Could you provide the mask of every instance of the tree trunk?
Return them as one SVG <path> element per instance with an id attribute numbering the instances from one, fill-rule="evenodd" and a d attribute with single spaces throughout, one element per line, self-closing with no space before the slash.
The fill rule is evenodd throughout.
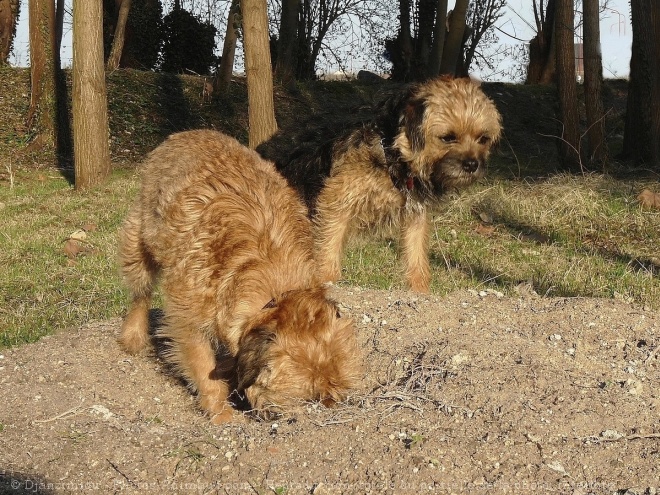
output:
<path id="1" fill-rule="evenodd" d="M 232 0 L 227 21 L 227 26 L 220 65 L 213 81 L 213 94 L 217 96 L 225 94 L 229 87 L 233 71 L 238 34 L 240 27 L 240 5 L 239 0 Z"/>
<path id="2" fill-rule="evenodd" d="M 105 182 L 111 170 L 108 137 L 109 139 L 105 76 L 103 60 L 102 5 L 101 0 L 74 0 L 73 5 L 73 109 L 75 190 L 84 190 Z"/>
<path id="3" fill-rule="evenodd" d="M 653 24 L 653 42 L 651 46 L 653 50 L 652 57 L 653 65 L 651 105 L 652 124 L 651 133 L 651 147 L 652 153 L 650 158 L 654 165 L 656 170 L 660 170 L 660 5 L 657 1 L 653 3 L 651 10 L 651 16 Z"/>
<path id="4" fill-rule="evenodd" d="M 660 167 L 660 139 L 657 135 L 660 131 L 660 66 L 658 45 L 660 41 L 660 7 L 655 0 L 631 0 L 631 16 L 633 31 L 633 36 L 628 97 L 623 147 L 623 155 L 639 162 L 648 163 L 657 168 Z"/>
<path id="5" fill-rule="evenodd" d="M 31 74 L 31 97 L 26 122 L 27 128 L 36 130 L 36 136 L 32 143 L 33 147 L 50 149 L 57 153 L 57 99 L 56 92 L 59 57 L 55 49 L 55 0 L 32 0 L 28 3 L 29 9 L 29 30 Z"/>
<path id="6" fill-rule="evenodd" d="M 433 38 L 433 42 L 429 59 L 429 68 L 428 77 L 434 77 L 438 75 L 440 70 L 440 64 L 442 59 L 446 33 L 448 0 L 438 0 Z"/>
<path id="7" fill-rule="evenodd" d="M 391 56 L 393 64 L 392 79 L 399 81 L 407 81 L 411 79 L 413 52 L 412 36 L 410 29 L 410 16 L 411 4 L 410 0 L 399 0 L 399 16 L 400 26 L 398 35 L 393 47 L 393 52 Z"/>
<path id="8" fill-rule="evenodd" d="M 576 82 L 574 36 L 574 21 L 573 0 L 557 0 L 556 6 L 555 33 L 556 43 L 558 91 L 560 120 L 563 130 L 560 140 L 560 158 L 562 168 L 575 172 L 580 171 L 580 158 L 579 154 L 580 144 L 578 106 Z"/>
<path id="9" fill-rule="evenodd" d="M 443 52 L 442 60 L 440 66 L 440 74 L 454 75 L 455 74 L 461 50 L 463 45 L 464 33 L 466 25 L 466 19 L 468 4 L 468 0 L 456 0 L 455 7 L 450 16 L 449 29 Z"/>
<path id="10" fill-rule="evenodd" d="M 602 58 L 600 48 L 599 9 L 598 0 L 583 0 L 584 38 L 584 89 L 587 123 L 588 153 L 589 161 L 601 169 L 606 165 L 608 155 L 607 144 L 605 140 L 605 122 L 602 98 Z"/>
<path id="11" fill-rule="evenodd" d="M 417 4 L 418 12 L 418 29 L 415 50 L 415 80 L 424 80 L 429 72 L 429 58 L 433 41 L 434 23 L 436 16 L 437 0 L 418 0 Z"/>
<path id="12" fill-rule="evenodd" d="M 556 64 L 557 58 L 557 46 L 555 32 L 555 25 L 553 19 L 553 23 L 549 29 L 553 33 L 550 37 L 546 62 L 543 66 L 538 84 L 552 84 L 556 79 L 556 74 L 557 68 Z"/>
<path id="13" fill-rule="evenodd" d="M 261 0 L 241 0 L 241 7 L 243 18 L 245 61 L 248 89 L 249 145 L 253 149 L 263 142 L 269 139 L 277 130 L 274 109 L 272 72 L 271 65 L 266 3 Z"/>
<path id="14" fill-rule="evenodd" d="M 113 39 L 111 51 L 106 64 L 106 68 L 111 71 L 119 68 L 124 46 L 125 40 L 126 26 L 131 4 L 131 0 L 121 0 L 120 6 Z"/>
<path id="15" fill-rule="evenodd" d="M 290 84 L 295 78 L 295 69 L 296 65 L 295 54 L 295 49 L 297 45 L 297 39 L 298 15 L 300 0 L 283 0 L 278 43 L 277 47 L 276 74 L 276 78 L 284 84 Z"/>
<path id="16" fill-rule="evenodd" d="M 55 21 L 55 49 L 59 58 L 61 51 L 61 45 L 64 32 L 64 24 L 65 4 L 65 0 L 56 0 Z M 58 68 L 62 68 L 59 62 L 58 64 Z"/>
<path id="17" fill-rule="evenodd" d="M 539 3 L 537 9 L 537 0 L 533 0 L 533 4 L 537 31 L 537 35 L 530 41 L 529 52 L 529 63 L 527 73 L 526 84 L 549 84 L 554 81 L 556 68 L 555 30 L 554 19 L 555 21 L 556 0 L 549 0 L 544 12 L 542 2 Z"/>
<path id="18" fill-rule="evenodd" d="M 12 47 L 15 34 L 20 6 L 19 0 L 0 0 L 0 65 L 7 64 Z"/>

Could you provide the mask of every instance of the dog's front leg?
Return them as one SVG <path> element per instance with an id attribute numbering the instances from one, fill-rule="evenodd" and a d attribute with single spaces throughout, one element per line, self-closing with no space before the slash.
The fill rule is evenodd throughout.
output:
<path id="1" fill-rule="evenodd" d="M 403 219 L 401 244 L 402 254 L 406 269 L 406 278 L 410 288 L 414 291 L 422 293 L 428 293 L 430 288 L 430 279 L 431 277 L 428 253 L 429 245 L 429 237 L 430 221 L 427 213 L 425 209 L 406 212 Z"/>
<path id="2" fill-rule="evenodd" d="M 330 179 L 318 199 L 316 213 L 314 217 L 315 229 L 315 251 L 314 256 L 319 268 L 319 282 L 335 282 L 341 278 L 341 269 L 347 233 L 352 216 L 352 206 L 349 202 L 343 203 L 343 196 L 340 183 L 334 184 Z"/>
<path id="3" fill-rule="evenodd" d="M 171 358 L 180 373 L 197 392 L 200 408 L 210 416 L 213 424 L 221 424 L 231 421 L 234 416 L 234 411 L 228 400 L 230 392 L 230 386 L 226 380 L 217 377 L 216 370 L 216 356 L 212 345 L 205 337 L 194 332 L 178 332 L 172 344 Z M 171 336 L 171 332 L 166 332 Z"/>

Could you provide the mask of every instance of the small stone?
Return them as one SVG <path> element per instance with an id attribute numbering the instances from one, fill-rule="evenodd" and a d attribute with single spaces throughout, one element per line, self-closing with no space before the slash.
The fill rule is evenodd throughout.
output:
<path id="1" fill-rule="evenodd" d="M 605 430 L 600 433 L 601 438 L 609 440 L 617 440 L 623 437 L 624 435 L 620 433 L 615 430 Z"/>
<path id="2" fill-rule="evenodd" d="M 547 464 L 546 465 L 546 466 L 554 471 L 558 472 L 565 476 L 569 476 L 562 464 L 558 461 L 553 461 Z"/>
<path id="3" fill-rule="evenodd" d="M 456 367 L 469 361 L 470 359 L 468 354 L 464 351 L 460 351 L 459 353 L 453 356 L 452 355 L 451 361 L 452 365 Z"/>

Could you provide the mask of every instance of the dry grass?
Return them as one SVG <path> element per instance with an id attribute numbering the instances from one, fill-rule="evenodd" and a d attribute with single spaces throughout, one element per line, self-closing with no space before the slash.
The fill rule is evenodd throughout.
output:
<path id="1" fill-rule="evenodd" d="M 0 102 L 0 218 L 0 347 L 21 344 L 66 327 L 77 327 L 91 320 L 123 315 L 127 298 L 116 269 L 116 231 L 137 189 L 137 176 L 132 170 L 137 161 L 171 132 L 192 127 L 216 128 L 244 139 L 248 119 L 244 82 L 237 81 L 223 100 L 208 106 L 200 100 L 200 79 L 130 71 L 117 71 L 109 76 L 109 103 L 113 162 L 127 165 L 127 170 L 117 171 L 103 188 L 84 194 L 74 192 L 58 171 L 48 168 L 46 157 L 25 151 L 31 136 L 21 124 L 29 102 L 29 70 L 0 69 L 3 92 Z M 485 86 L 503 113 L 507 145 L 501 148 L 487 180 L 446 203 L 435 217 L 430 253 L 433 269 L 432 290 L 439 295 L 466 288 L 513 293 L 520 284 L 533 287 L 541 295 L 617 297 L 660 308 L 659 260 L 660 214 L 657 210 L 642 210 L 635 198 L 645 187 L 660 193 L 660 181 L 619 180 L 607 175 L 574 176 L 556 175 L 542 179 L 520 180 L 526 174 L 537 175 L 554 167 L 555 142 L 538 136 L 554 132 L 553 94 L 549 89 L 500 84 Z M 350 113 L 357 103 L 371 100 L 378 87 L 318 82 L 302 87 L 296 94 L 277 88 L 278 123 L 289 128 L 299 126 L 300 116 L 318 112 Z M 403 287 L 396 237 L 362 236 L 351 243 L 345 257 L 343 283 L 383 289 Z M 91 226 L 80 252 L 65 254 L 65 242 L 74 231 Z"/>
<path id="2" fill-rule="evenodd" d="M 0 207 L 3 218 L 0 234 L 0 309 L 0 347 L 32 341 L 57 330 L 97 319 L 104 319 L 121 314 L 125 298 L 118 278 L 116 264 L 116 231 L 136 188 L 135 174 L 118 171 L 104 187 L 88 193 L 75 193 L 69 184 L 55 171 L 18 172 L 13 178 L 13 187 L 5 180 L 0 181 Z M 77 249 L 67 252 L 65 247 L 73 232 L 85 230 L 83 241 L 73 241 Z"/>
<path id="3" fill-rule="evenodd" d="M 527 181 L 496 179 L 478 186 L 447 202 L 443 213 L 435 216 L 431 248 L 434 293 L 443 294 L 466 288 L 495 290 L 512 294 L 520 284 L 531 285 L 538 294 L 552 296 L 616 297 L 660 308 L 660 263 L 657 247 L 660 243 L 660 211 L 640 209 L 636 196 L 644 188 L 660 190 L 660 183 L 617 180 L 603 175 L 584 176 L 556 175 L 543 180 Z M 0 246 L 0 346 L 9 346 L 31 341 L 62 328 L 81 325 L 88 321 L 123 315 L 127 298 L 116 269 L 116 233 L 138 186 L 137 173 L 118 170 L 104 187 L 88 193 L 76 193 L 56 172 L 47 170 L 14 170 L 11 175 L 0 175 L 0 207 L 3 218 Z M 343 283 L 383 289 L 403 287 L 395 239 L 362 236 L 351 244 L 346 254 Z M 84 228 L 89 230 L 80 252 L 66 254 L 64 245 L 74 231 Z"/>
<path id="4" fill-rule="evenodd" d="M 541 295 L 568 296 L 617 297 L 656 307 L 660 304 L 660 258 L 656 247 L 660 244 L 660 211 L 641 209 L 636 197 L 642 189 L 660 190 L 658 182 L 620 181 L 604 175 L 575 176 L 557 175 L 543 180 L 527 181 L 497 180 L 478 186 L 447 202 L 442 213 L 436 214 L 430 254 L 434 268 L 433 291 L 442 294 L 463 288 L 490 288 L 509 293 L 520 284 L 530 284 Z M 349 283 L 381 288 L 402 287 L 396 256 L 396 242 L 389 238 L 376 243 L 361 241 L 347 252 L 345 274 Z"/>

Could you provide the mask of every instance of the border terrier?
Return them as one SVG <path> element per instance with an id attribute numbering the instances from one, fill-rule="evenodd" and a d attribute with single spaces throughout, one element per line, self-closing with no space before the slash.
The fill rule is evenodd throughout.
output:
<path id="1" fill-rule="evenodd" d="M 442 77 L 414 85 L 382 102 L 375 117 L 329 140 L 309 153 L 304 146 L 296 150 L 285 160 L 277 163 L 278 169 L 303 198 L 309 207 L 315 227 L 315 256 L 319 264 L 321 280 L 333 282 L 340 278 L 343 250 L 350 228 L 385 225 L 397 226 L 401 231 L 400 246 L 409 288 L 419 292 L 429 292 L 431 278 L 428 251 L 430 224 L 428 209 L 449 192 L 462 188 L 483 177 L 491 149 L 501 135 L 501 118 L 494 104 L 471 79 Z"/>
<path id="2" fill-rule="evenodd" d="M 148 314 L 157 277 L 161 280 L 165 301 L 163 325 L 155 332 L 167 344 L 165 358 L 197 394 L 200 406 L 216 424 L 231 420 L 234 414 L 229 398 L 235 389 L 246 397 L 253 409 L 262 414 L 278 413 L 299 401 L 320 400 L 327 406 L 343 399 L 361 375 L 353 322 L 342 317 L 316 276 L 317 267 L 313 257 L 312 225 L 305 208 L 296 193 L 276 171 L 274 165 L 229 137 L 214 131 L 190 131 L 172 135 L 149 155 L 142 167 L 141 194 L 128 214 L 120 233 L 120 268 L 133 300 L 122 326 L 119 342 L 128 353 L 138 353 L 149 341 Z"/>

